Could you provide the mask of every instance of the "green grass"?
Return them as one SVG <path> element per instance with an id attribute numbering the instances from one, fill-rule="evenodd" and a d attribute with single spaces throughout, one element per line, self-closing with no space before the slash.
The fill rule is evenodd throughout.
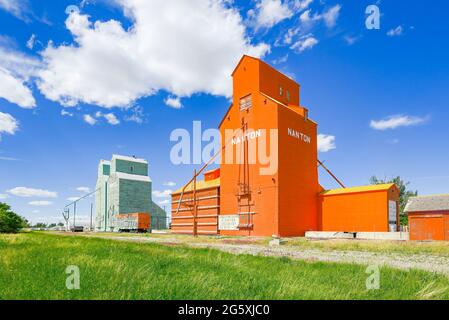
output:
<path id="1" fill-rule="evenodd" d="M 0 235 L 0 299 L 7 299 L 429 299 L 449 299 L 449 278 L 421 271 L 401 271 L 388 268 L 381 268 L 380 290 L 366 290 L 365 283 L 367 276 L 365 267 L 357 265 L 294 261 L 287 258 L 275 258 L 244 255 L 234 255 L 213 250 L 128 242 L 73 236 L 69 237 L 43 233 L 24 233 L 16 235 Z M 78 265 L 81 273 L 81 290 L 69 290 L 65 288 L 66 278 L 65 270 L 68 265 Z"/>
<path id="2" fill-rule="evenodd" d="M 287 246 L 306 249 L 318 249 L 331 251 L 335 250 L 350 251 L 365 251 L 382 253 L 405 254 L 403 255 L 418 254 L 449 257 L 449 243 L 445 241 L 419 242 L 420 241 L 393 241 L 371 240 L 347 240 L 343 239 L 321 240 L 308 240 L 304 238 L 290 238 L 286 243 Z"/>

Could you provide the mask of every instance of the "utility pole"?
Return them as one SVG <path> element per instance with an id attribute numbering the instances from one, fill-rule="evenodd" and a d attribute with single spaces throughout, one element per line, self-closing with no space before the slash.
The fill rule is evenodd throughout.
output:
<path id="1" fill-rule="evenodd" d="M 197 173 L 195 168 L 194 172 L 193 191 L 193 233 L 194 237 L 197 237 L 197 212 L 196 193 L 196 189 Z"/>
<path id="2" fill-rule="evenodd" d="M 90 231 L 92 231 L 92 225 L 93 227 L 92 222 L 93 208 L 93 203 L 91 203 L 90 219 Z"/>
<path id="3" fill-rule="evenodd" d="M 73 227 L 73 231 L 75 231 L 76 221 L 76 201 L 74 204 L 74 212 Z"/>

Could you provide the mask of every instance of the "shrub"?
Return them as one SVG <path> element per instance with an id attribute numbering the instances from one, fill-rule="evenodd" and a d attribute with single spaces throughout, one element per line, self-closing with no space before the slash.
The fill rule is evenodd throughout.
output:
<path id="1" fill-rule="evenodd" d="M 0 203 L 0 233 L 16 233 L 22 228 L 26 225 L 26 221 L 21 217 L 12 211 L 11 210 L 10 206 L 4 203 Z"/>

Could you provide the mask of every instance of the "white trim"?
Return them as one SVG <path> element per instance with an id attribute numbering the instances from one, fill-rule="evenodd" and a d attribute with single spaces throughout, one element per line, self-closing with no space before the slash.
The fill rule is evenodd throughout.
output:
<path id="1" fill-rule="evenodd" d="M 115 159 L 123 160 L 133 162 L 148 164 L 148 163 L 145 159 L 137 158 L 132 157 L 128 156 L 113 154 L 112 158 L 112 162 Z"/>
<path id="2" fill-rule="evenodd" d="M 114 175 L 119 179 L 129 180 L 134 181 L 151 182 L 151 181 L 150 177 L 146 176 L 131 174 L 120 172 L 116 172 L 112 174 L 111 175 L 112 178 Z"/>

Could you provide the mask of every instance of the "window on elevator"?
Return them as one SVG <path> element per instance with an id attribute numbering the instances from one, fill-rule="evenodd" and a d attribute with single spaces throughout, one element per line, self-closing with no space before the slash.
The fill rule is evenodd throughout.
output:
<path id="1" fill-rule="evenodd" d="M 249 109 L 252 105 L 252 97 L 250 93 L 249 95 L 245 96 L 240 99 L 240 109 L 241 111 Z"/>
<path id="2" fill-rule="evenodd" d="M 279 95 L 282 96 L 283 94 L 283 87 L 281 86 L 279 86 Z"/>
<path id="3" fill-rule="evenodd" d="M 290 102 L 290 94 L 289 90 L 286 90 L 286 96 L 287 102 Z"/>

